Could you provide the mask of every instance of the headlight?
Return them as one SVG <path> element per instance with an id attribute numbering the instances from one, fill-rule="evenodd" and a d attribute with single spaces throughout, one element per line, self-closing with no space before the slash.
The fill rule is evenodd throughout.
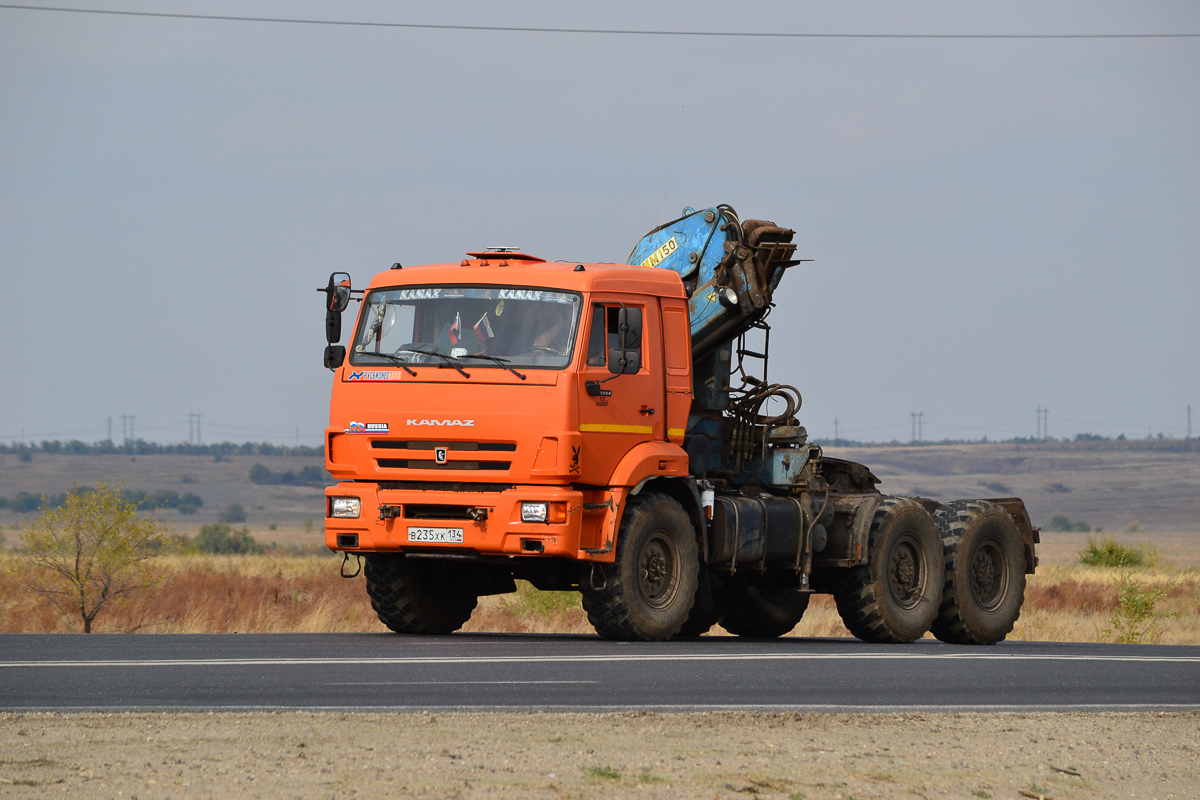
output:
<path id="1" fill-rule="evenodd" d="M 548 513 L 548 503 L 544 502 L 523 502 L 521 509 L 521 518 L 522 522 L 537 523 L 543 523 L 547 521 Z"/>
<path id="2" fill-rule="evenodd" d="M 536 523 L 561 524 L 566 522 L 566 504 L 558 502 L 523 502 L 521 508 L 521 522 Z"/>
<path id="3" fill-rule="evenodd" d="M 336 518 L 359 518 L 361 509 L 361 502 L 359 498 L 355 497 L 335 497 L 331 499 L 331 511 L 330 516 Z"/>

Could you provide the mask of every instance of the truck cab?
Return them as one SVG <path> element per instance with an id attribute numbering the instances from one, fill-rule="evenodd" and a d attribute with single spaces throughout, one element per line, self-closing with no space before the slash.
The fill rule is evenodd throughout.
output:
<path id="1" fill-rule="evenodd" d="M 343 362 L 334 369 L 325 465 L 338 483 L 327 488 L 326 544 L 332 549 L 363 555 L 459 556 L 461 561 L 498 567 L 522 556 L 512 572 L 549 588 L 577 586 L 578 569 L 528 563 L 529 559 L 613 562 L 620 513 L 628 493 L 647 478 L 688 475 L 682 442 L 691 402 L 690 343 L 684 287 L 676 273 L 651 268 L 547 261 L 519 252 L 477 252 L 458 263 L 390 269 L 377 275 L 365 289 Z"/>

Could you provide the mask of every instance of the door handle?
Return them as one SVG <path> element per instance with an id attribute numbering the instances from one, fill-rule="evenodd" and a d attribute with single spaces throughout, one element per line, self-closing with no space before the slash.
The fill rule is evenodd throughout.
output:
<path id="1" fill-rule="evenodd" d="M 655 415 L 655 409 L 644 405 L 639 409 L 639 413 L 648 416 Z"/>

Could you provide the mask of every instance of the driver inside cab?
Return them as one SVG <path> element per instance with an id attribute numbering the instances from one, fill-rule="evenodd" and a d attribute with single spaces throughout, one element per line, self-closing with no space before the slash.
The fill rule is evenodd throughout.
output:
<path id="1" fill-rule="evenodd" d="M 531 350 L 545 353 L 552 352 L 558 355 L 566 355 L 570 345 L 571 312 L 572 308 L 568 303 L 547 303 L 548 307 L 544 313 L 544 320 L 542 330 L 536 335 L 531 344 Z"/>

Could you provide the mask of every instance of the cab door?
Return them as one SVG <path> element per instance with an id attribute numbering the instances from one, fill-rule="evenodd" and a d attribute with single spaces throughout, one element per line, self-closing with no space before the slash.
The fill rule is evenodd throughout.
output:
<path id="1" fill-rule="evenodd" d="M 592 297 L 586 315 L 584 364 L 580 372 L 579 429 L 582 435 L 579 482 L 606 487 L 617 464 L 628 451 L 641 442 L 666 439 L 667 416 L 664 399 L 662 335 L 657 297 L 622 298 L 601 296 Z M 614 351 L 620 350 L 618 319 L 621 308 L 637 312 L 641 318 L 641 336 L 626 349 L 636 349 L 640 362 L 637 373 L 615 374 L 609 370 Z"/>

